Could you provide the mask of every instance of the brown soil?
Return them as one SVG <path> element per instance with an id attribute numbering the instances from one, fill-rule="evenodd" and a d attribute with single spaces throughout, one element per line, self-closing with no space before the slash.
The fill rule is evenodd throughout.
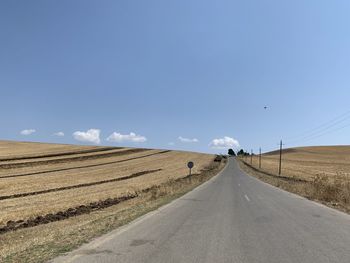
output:
<path id="1" fill-rule="evenodd" d="M 0 158 L 9 160 L 1 161 L 0 165 L 15 165 L 10 168 L 0 167 L 0 222 L 1 233 L 0 240 L 0 262 L 45 262 L 62 251 L 69 249 L 131 220 L 142 214 L 163 204 L 198 185 L 217 173 L 223 167 L 223 162 L 214 162 L 214 155 L 179 151 L 136 149 L 125 148 L 121 149 L 111 149 L 88 146 L 79 146 L 0 141 Z M 196 164 L 192 170 L 193 176 L 188 178 L 188 169 L 186 165 L 188 161 L 192 161 Z"/>
<path id="2" fill-rule="evenodd" d="M 71 155 L 81 154 L 88 153 L 92 153 L 105 151 L 109 151 L 115 149 L 123 149 L 120 147 L 102 147 L 100 148 L 88 149 L 84 150 L 80 150 L 67 152 L 51 153 L 44 154 L 38 155 L 25 156 L 21 156 L 6 158 L 7 157 L 0 158 L 0 161 L 12 161 L 34 159 L 52 157 L 57 157 Z"/>
<path id="3" fill-rule="evenodd" d="M 24 228 L 28 228 L 57 221 L 68 219 L 68 218 L 90 213 L 94 211 L 101 210 L 128 200 L 138 197 L 141 193 L 144 194 L 151 193 L 153 198 L 166 195 L 166 192 L 162 192 L 167 183 L 160 185 L 156 185 L 144 189 L 139 192 L 131 193 L 120 197 L 110 198 L 96 202 L 92 202 L 88 204 L 70 208 L 64 211 L 60 211 L 56 213 L 51 213 L 41 216 L 39 216 L 25 220 L 9 220 L 4 227 L 0 227 L 0 234 Z M 221 163 L 216 160 L 219 164 L 210 166 L 202 170 L 202 173 L 188 175 L 184 177 L 173 180 L 171 183 L 175 184 L 196 181 L 202 182 L 208 179 Z M 101 182 L 96 182 L 96 184 L 106 183 L 112 181 L 118 181 L 125 180 L 144 175 L 145 174 L 156 172 L 162 169 L 157 170 L 140 172 L 129 176 Z M 73 188 L 84 187 L 81 185 L 77 185 L 69 188 L 69 189 Z M 50 190 L 54 191 L 58 189 L 51 189 Z"/>
<path id="4" fill-rule="evenodd" d="M 29 192 L 25 193 L 21 193 L 10 195 L 4 196 L 0 196 L 0 200 L 12 199 L 17 198 L 42 194 L 61 191 L 78 188 L 86 187 L 90 186 L 97 185 L 114 182 L 126 180 L 138 177 L 143 175 L 157 172 L 163 170 L 161 169 L 157 169 L 155 170 L 151 170 L 138 172 L 128 176 L 120 177 L 107 180 L 105 180 L 94 182 L 75 185 L 57 188 L 43 190 L 41 191 Z"/>
<path id="5" fill-rule="evenodd" d="M 128 149 L 123 151 L 119 151 L 106 153 L 102 153 L 93 155 L 89 155 L 74 157 L 56 159 L 39 161 L 27 162 L 16 163 L 12 163 L 0 164 L 0 169 L 9 169 L 32 166 L 44 165 L 61 163 L 65 163 L 75 161 L 93 160 L 96 159 L 109 157 L 114 156 L 128 155 L 128 154 L 140 152 L 144 151 L 148 151 L 149 149 L 136 148 L 134 149 Z"/>
<path id="6" fill-rule="evenodd" d="M 70 170 L 86 168 L 98 167 L 100 166 L 113 164 L 120 163 L 137 159 L 139 159 L 155 155 L 162 154 L 169 152 L 169 150 L 164 150 L 164 151 L 153 153 L 141 156 L 134 157 L 126 159 L 116 161 L 108 162 L 101 163 L 97 164 L 90 165 L 78 166 L 66 168 L 46 170 L 43 171 L 30 173 L 18 174 L 4 176 L 0 176 L 0 180 L 2 178 L 11 178 L 28 176 L 35 175 L 52 173 L 57 172 L 67 171 Z"/>
<path id="7" fill-rule="evenodd" d="M 125 196 L 113 198 L 108 198 L 108 199 L 96 202 L 92 202 L 87 205 L 81 205 L 77 207 L 71 208 L 64 211 L 60 211 L 54 214 L 47 214 L 43 216 L 38 216 L 35 218 L 26 220 L 8 221 L 6 226 L 0 228 L 0 234 L 2 234 L 11 231 L 17 230 L 23 228 L 27 228 L 37 226 L 43 224 L 47 224 L 52 222 L 64 220 L 74 216 L 78 216 L 83 214 L 87 214 L 97 210 L 99 210 L 118 204 L 123 201 L 129 200 L 133 198 L 137 197 L 137 194 L 130 194 Z"/>

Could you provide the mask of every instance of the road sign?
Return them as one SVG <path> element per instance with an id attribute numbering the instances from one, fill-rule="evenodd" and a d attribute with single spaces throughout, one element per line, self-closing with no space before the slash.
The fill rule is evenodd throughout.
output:
<path id="1" fill-rule="evenodd" d="M 194 163 L 191 161 L 187 163 L 187 167 L 189 168 L 189 176 L 191 176 L 191 170 L 194 166 Z"/>
<path id="2" fill-rule="evenodd" d="M 191 160 L 190 163 L 189 161 L 187 165 L 189 169 L 192 169 L 194 165 L 194 164 Z"/>

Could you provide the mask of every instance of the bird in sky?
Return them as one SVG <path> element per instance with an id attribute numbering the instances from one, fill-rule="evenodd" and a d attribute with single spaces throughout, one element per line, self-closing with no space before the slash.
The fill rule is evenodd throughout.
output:
<path id="1" fill-rule="evenodd" d="M 265 111 L 268 107 L 266 106 L 264 106 Z"/>

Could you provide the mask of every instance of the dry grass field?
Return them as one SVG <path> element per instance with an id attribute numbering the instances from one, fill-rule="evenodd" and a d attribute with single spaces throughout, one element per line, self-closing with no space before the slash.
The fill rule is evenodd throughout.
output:
<path id="1" fill-rule="evenodd" d="M 112 148 L 110 147 L 84 146 L 72 145 L 57 144 L 37 143 L 27 142 L 5 141 L 1 141 L 0 146 L 0 160 L 9 159 L 14 159 L 18 158 L 20 159 L 29 158 L 33 158 L 45 156 L 55 155 L 64 153 L 66 154 L 84 151 L 96 150 L 106 148 Z"/>
<path id="2" fill-rule="evenodd" d="M 43 262 L 59 253 L 73 248 L 154 208 L 191 189 L 214 175 L 224 166 L 224 162 L 214 162 L 215 156 L 201 153 L 146 149 L 80 146 L 19 142 L 0 141 L 0 262 Z M 188 169 L 186 165 L 191 159 L 195 164 L 192 177 L 188 177 Z"/>
<path id="3" fill-rule="evenodd" d="M 315 147 L 305 147 L 285 149 L 282 153 L 282 173 L 278 176 L 279 156 L 279 151 L 262 154 L 261 169 L 259 169 L 259 157 L 253 155 L 252 164 L 250 156 L 241 159 L 245 164 L 243 168 L 252 174 L 257 176 L 263 180 L 292 192 L 302 195 L 310 199 L 317 200 L 333 207 L 339 208 L 344 211 L 350 212 L 350 146 L 319 146 Z"/>

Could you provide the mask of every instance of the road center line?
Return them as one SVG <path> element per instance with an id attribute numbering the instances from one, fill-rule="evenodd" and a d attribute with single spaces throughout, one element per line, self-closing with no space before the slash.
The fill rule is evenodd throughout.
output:
<path id="1" fill-rule="evenodd" d="M 249 198 L 246 194 L 245 196 L 246 200 L 249 201 L 251 200 Z"/>

